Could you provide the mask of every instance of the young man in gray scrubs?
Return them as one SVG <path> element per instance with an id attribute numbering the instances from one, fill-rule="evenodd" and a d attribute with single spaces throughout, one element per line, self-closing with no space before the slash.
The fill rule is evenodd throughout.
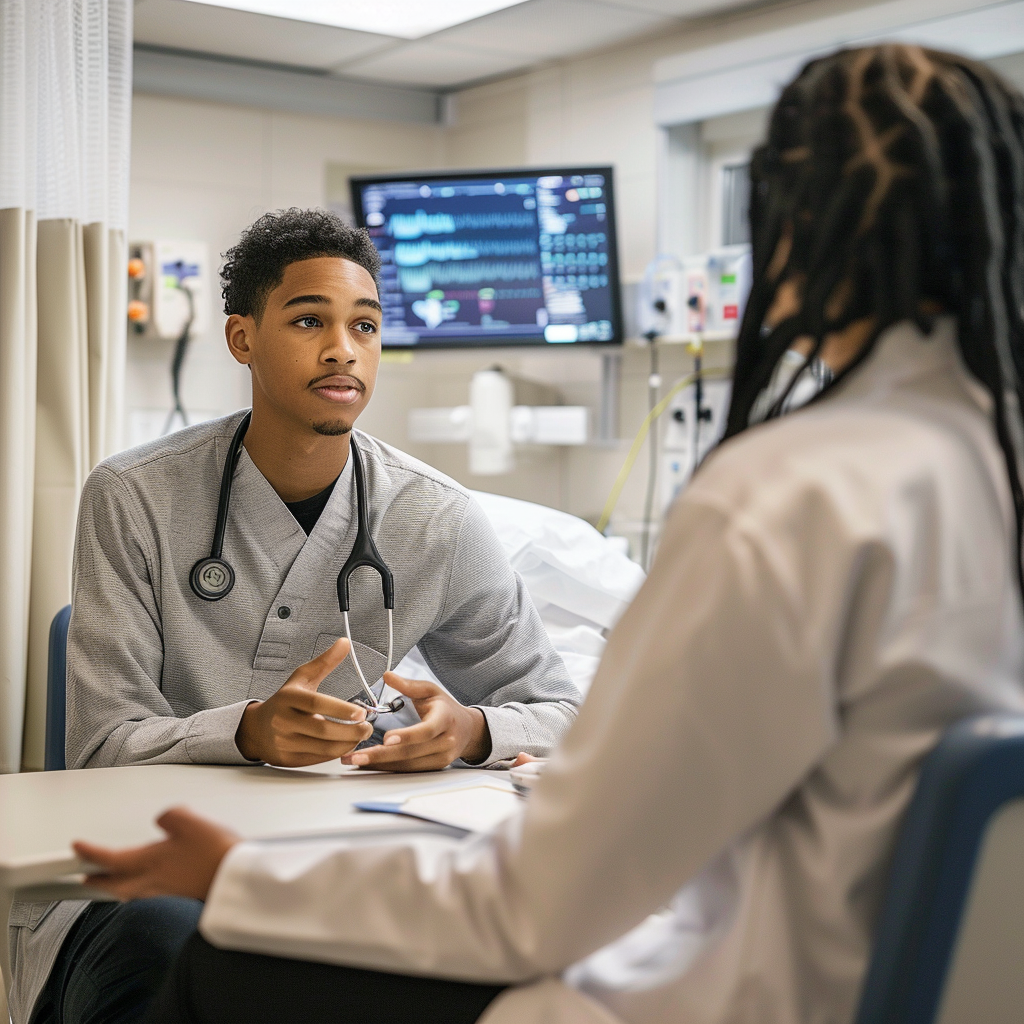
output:
<path id="1" fill-rule="evenodd" d="M 223 600 L 203 601 L 189 585 L 193 564 L 209 556 L 223 468 L 242 413 L 193 427 L 115 457 L 96 468 L 83 493 L 76 546 L 68 656 L 67 762 L 69 768 L 168 763 L 308 765 L 332 759 L 398 771 L 431 770 L 456 762 L 490 766 L 524 752 L 545 755 L 570 727 L 581 700 L 486 518 L 462 487 L 414 459 L 352 428 L 373 393 L 380 357 L 382 312 L 375 280 L 380 261 L 369 237 L 322 211 L 291 210 L 259 218 L 227 255 L 223 273 L 227 344 L 233 356 L 252 370 L 252 412 L 234 478 L 223 551 L 236 580 Z M 180 945 L 197 926 L 198 902 L 163 898 L 125 905 L 79 902 L 16 905 L 11 916 L 14 1024 L 120 1024 L 138 1019 Z M 369 530 L 395 581 L 394 654 L 396 663 L 416 644 L 445 687 L 388 675 L 387 681 L 418 714 L 370 725 L 351 699 L 359 690 L 335 590 L 339 571 L 351 553 L 356 527 L 352 437 L 364 469 Z M 387 629 L 379 577 L 363 568 L 351 582 L 351 629 L 360 663 L 371 684 L 386 667 Z"/>

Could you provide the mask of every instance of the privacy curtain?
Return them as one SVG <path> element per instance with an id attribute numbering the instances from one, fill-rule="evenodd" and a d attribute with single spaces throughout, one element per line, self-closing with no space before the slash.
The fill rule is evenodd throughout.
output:
<path id="1" fill-rule="evenodd" d="M 131 0 L 0 0 L 0 487 L 0 772 L 43 767 L 48 628 L 54 615 L 70 599 L 71 558 L 78 499 L 85 476 L 98 461 L 120 448 L 125 350 L 126 230 L 131 86 Z"/>

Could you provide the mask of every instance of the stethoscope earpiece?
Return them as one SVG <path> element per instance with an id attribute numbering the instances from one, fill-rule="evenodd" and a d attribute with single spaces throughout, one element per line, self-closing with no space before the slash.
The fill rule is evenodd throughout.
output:
<path id="1" fill-rule="evenodd" d="M 366 709 L 367 714 L 364 721 L 373 724 L 380 714 L 398 714 L 405 706 L 405 700 L 400 696 L 386 703 L 382 703 L 378 701 L 370 702 L 364 696 L 353 697 L 350 702 Z"/>
<path id="2" fill-rule="evenodd" d="M 193 567 L 190 574 L 190 584 L 193 591 L 200 598 L 207 601 L 217 601 L 225 597 L 232 590 L 235 580 L 235 575 L 230 565 L 221 558 L 209 557 L 198 561 Z"/>

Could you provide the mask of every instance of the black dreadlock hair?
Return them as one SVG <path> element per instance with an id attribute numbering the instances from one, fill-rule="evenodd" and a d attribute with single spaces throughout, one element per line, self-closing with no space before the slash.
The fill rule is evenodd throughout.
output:
<path id="1" fill-rule="evenodd" d="M 748 428 L 754 401 L 771 380 L 781 357 L 797 338 L 811 338 L 807 366 L 819 355 L 827 335 L 866 319 L 871 332 L 858 353 L 816 397 L 823 396 L 869 355 L 883 330 L 908 319 L 929 334 L 934 320 L 927 313 L 939 308 L 955 317 L 963 361 L 994 399 L 996 430 L 1005 458 L 1016 514 L 1018 540 L 1014 560 L 1022 590 L 1021 542 L 1024 537 L 1024 422 L 1022 418 L 1024 362 L 1024 98 L 987 66 L 960 56 L 906 45 L 889 44 L 841 51 L 809 63 L 784 91 L 770 118 L 767 140 L 752 157 L 750 214 L 754 281 L 739 335 L 726 439 Z M 783 281 L 797 284 L 803 302 L 798 312 L 767 330 L 764 322 Z M 786 396 L 770 413 L 778 416 Z"/>
<path id="2" fill-rule="evenodd" d="M 225 253 L 221 277 L 225 314 L 253 315 L 258 323 L 262 317 L 269 294 L 281 283 L 286 267 L 292 263 L 319 257 L 342 257 L 365 268 L 376 281 L 380 268 L 380 257 L 366 230 L 349 227 L 336 214 L 320 209 L 291 208 L 264 214 L 242 232 L 239 242 Z"/>

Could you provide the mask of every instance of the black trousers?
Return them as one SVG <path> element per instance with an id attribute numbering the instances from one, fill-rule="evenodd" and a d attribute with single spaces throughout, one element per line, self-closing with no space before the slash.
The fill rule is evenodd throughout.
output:
<path id="1" fill-rule="evenodd" d="M 30 1024 L 137 1024 L 188 938 L 195 932 L 203 906 L 199 901 L 169 897 L 140 900 L 125 904 L 95 901 L 80 915 L 65 939 L 45 987 L 37 1001 Z"/>
<path id="2" fill-rule="evenodd" d="M 186 942 L 144 1018 L 142 1024 L 474 1024 L 505 986 L 462 983 L 430 978 L 411 977 L 234 951 L 216 949 L 195 932 Z"/>

